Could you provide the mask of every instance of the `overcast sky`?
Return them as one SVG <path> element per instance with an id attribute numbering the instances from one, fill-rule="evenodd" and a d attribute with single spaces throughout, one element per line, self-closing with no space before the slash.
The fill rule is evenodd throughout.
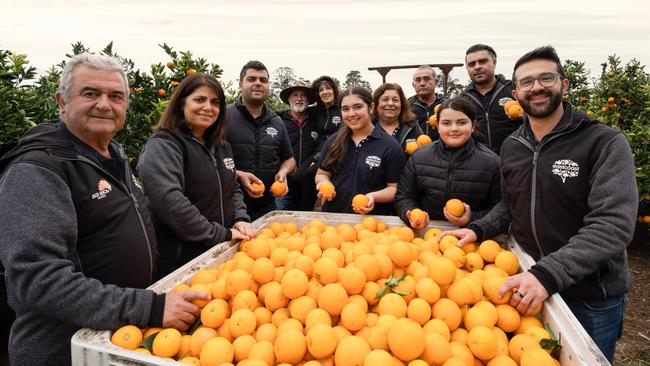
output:
<path id="1" fill-rule="evenodd" d="M 497 72 L 510 75 L 516 58 L 535 47 L 546 44 L 555 46 L 561 58 L 585 61 L 595 76 L 608 56 L 615 53 L 625 62 L 634 57 L 646 65 L 650 64 L 650 0 L 547 0 L 527 1 L 461 0 L 417 1 L 381 0 L 276 1 L 268 0 L 232 1 L 200 0 L 167 0 L 163 1 L 125 0 L 84 1 L 78 0 L 0 0 L 0 48 L 27 54 L 32 64 L 42 70 L 61 61 L 70 52 L 72 43 L 80 41 L 93 50 L 99 50 L 112 41 L 116 52 L 135 61 L 136 65 L 147 70 L 150 63 L 169 61 L 157 44 L 165 42 L 179 51 L 190 50 L 196 55 L 218 64 L 224 69 L 223 81 L 236 80 L 242 64 L 254 58 L 264 62 L 271 72 L 282 66 L 292 67 L 298 76 L 312 80 L 325 73 L 343 81 L 349 70 L 360 70 L 364 78 L 375 87 L 381 83 L 381 75 L 366 68 L 373 66 L 438 63 L 463 63 L 465 50 L 474 43 L 485 43 L 494 47 L 498 55 Z M 401 83 L 408 95 L 412 94 L 410 83 L 413 70 L 398 70 L 388 73 L 388 81 Z M 451 75 L 465 82 L 467 78 L 464 68 L 457 68 Z"/>

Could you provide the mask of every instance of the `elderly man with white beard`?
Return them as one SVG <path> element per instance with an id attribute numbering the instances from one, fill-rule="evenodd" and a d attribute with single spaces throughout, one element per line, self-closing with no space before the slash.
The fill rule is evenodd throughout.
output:
<path id="1" fill-rule="evenodd" d="M 278 113 L 284 122 L 288 132 L 297 166 L 296 172 L 288 177 L 288 184 L 289 192 L 284 196 L 276 199 L 277 210 L 292 210 L 309 211 L 313 210 L 316 194 L 313 183 L 313 176 L 305 175 L 306 170 L 314 161 L 313 157 L 317 150 L 319 135 L 315 121 L 310 121 L 306 108 L 316 100 L 315 96 L 310 88 L 302 82 L 298 81 L 295 84 L 281 91 L 280 97 L 283 102 L 289 105 L 289 109 Z M 309 180 L 308 184 L 304 184 L 303 180 Z"/>

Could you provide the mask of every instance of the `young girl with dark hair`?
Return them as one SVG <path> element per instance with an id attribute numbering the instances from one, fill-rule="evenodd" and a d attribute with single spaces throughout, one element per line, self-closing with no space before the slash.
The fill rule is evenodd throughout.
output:
<path id="1" fill-rule="evenodd" d="M 234 162 L 230 146 L 225 140 L 225 118 L 226 108 L 224 91 L 218 81 L 210 75 L 196 73 L 185 78 L 177 87 L 153 134 L 146 144 L 137 168 L 153 211 L 160 254 L 158 266 L 159 277 L 164 276 L 216 244 L 233 239 L 248 239 L 255 235 L 243 199 L 243 193 L 236 179 Z"/>
<path id="2" fill-rule="evenodd" d="M 404 155 L 395 139 L 384 132 L 380 127 L 376 127 L 372 124 L 371 115 L 374 106 L 370 92 L 363 88 L 355 87 L 342 93 L 340 104 L 344 126 L 334 135 L 329 138 L 323 148 L 320 165 L 315 178 L 317 191 L 324 182 L 331 182 L 337 191 L 333 197 L 325 197 L 319 192 L 318 196 L 323 202 L 323 212 L 341 212 L 365 214 L 369 213 L 386 215 L 394 213 L 393 204 L 396 188 L 405 160 Z M 364 194 L 369 201 L 366 207 L 352 207 L 352 199 L 357 194 Z"/>
<path id="3" fill-rule="evenodd" d="M 407 162 L 398 185 L 395 200 L 395 206 L 398 214 L 405 223 L 416 229 L 421 229 L 427 226 L 429 219 L 438 220 L 447 220 L 456 226 L 466 226 L 469 222 L 484 216 L 501 199 L 500 186 L 500 158 L 486 146 L 477 141 L 476 114 L 472 102 L 465 97 L 460 96 L 444 101 L 437 112 L 439 140 L 419 148 Z M 444 207 L 447 201 L 453 198 L 457 198 L 464 202 L 464 213 L 459 217 L 455 217 Z M 416 207 L 426 212 L 425 220 L 410 220 L 410 213 Z"/>

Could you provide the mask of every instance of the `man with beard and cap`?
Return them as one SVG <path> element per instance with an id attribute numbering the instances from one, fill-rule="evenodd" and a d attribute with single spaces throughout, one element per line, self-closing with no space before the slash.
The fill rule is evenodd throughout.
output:
<path id="1" fill-rule="evenodd" d="M 537 261 L 528 271 L 510 277 L 500 291 L 500 296 L 515 288 L 510 304 L 526 315 L 532 314 L 550 294 L 559 293 L 577 318 L 610 362 L 613 358 L 617 339 L 621 336 L 627 291 L 630 284 L 626 250 L 633 237 L 638 203 L 634 161 L 627 138 L 618 131 L 592 119 L 562 98 L 569 85 L 557 54 L 551 46 L 544 46 L 525 54 L 515 64 L 513 76 L 516 87 L 512 94 L 520 103 L 526 113 L 522 126 L 504 141 L 501 155 L 502 201 L 493 208 L 488 215 L 470 224 L 468 228 L 447 232 L 460 238 L 459 246 L 506 232 L 511 221 L 511 230 L 521 247 Z"/>
<path id="2" fill-rule="evenodd" d="M 429 126 L 428 122 L 429 118 L 435 114 L 434 108 L 442 102 L 442 98 L 434 92 L 438 84 L 438 80 L 434 69 L 427 65 L 422 65 L 417 69 L 413 75 L 413 79 L 412 84 L 416 94 L 408 99 L 411 111 L 415 114 L 418 124 L 423 132 L 429 136 L 433 141 L 437 140 L 439 136 L 436 128 Z"/>
<path id="3" fill-rule="evenodd" d="M 296 163 L 294 159 L 288 134 L 283 120 L 265 104 L 269 91 L 269 76 L 268 71 L 264 64 L 258 61 L 250 61 L 241 68 L 239 86 L 241 94 L 234 103 L 228 106 L 226 115 L 227 131 L 226 137 L 232 148 L 238 179 L 246 194 L 245 201 L 250 219 L 254 220 L 275 209 L 275 200 L 269 190 L 274 181 L 285 182 L 288 174 L 294 170 Z M 263 183 L 266 190 L 256 189 L 251 183 Z"/>
<path id="4" fill-rule="evenodd" d="M 283 102 L 289 105 L 289 109 L 278 113 L 286 126 L 297 166 L 296 172 L 287 179 L 289 191 L 285 196 L 276 199 L 277 209 L 286 210 L 292 210 L 309 211 L 313 210 L 316 197 L 316 193 L 313 182 L 313 175 L 305 174 L 314 160 L 314 156 L 318 151 L 319 138 L 318 127 L 315 121 L 310 120 L 306 107 L 315 102 L 315 96 L 311 88 L 299 80 L 293 85 L 281 91 L 280 98 Z"/>
<path id="5" fill-rule="evenodd" d="M 478 131 L 482 134 L 490 148 L 499 155 L 501 146 L 506 137 L 518 128 L 522 122 L 521 118 L 509 119 L 504 110 L 504 105 L 512 99 L 513 83 L 502 75 L 495 75 L 497 60 L 496 53 L 492 47 L 482 44 L 472 45 L 466 52 L 465 61 L 466 68 L 471 81 L 463 93 L 474 102 L 478 111 L 477 116 Z"/>

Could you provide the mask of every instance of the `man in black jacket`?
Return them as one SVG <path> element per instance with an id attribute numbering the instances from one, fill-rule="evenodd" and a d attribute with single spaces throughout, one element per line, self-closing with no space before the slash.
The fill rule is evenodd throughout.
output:
<path id="1" fill-rule="evenodd" d="M 630 279 L 627 263 L 626 249 L 633 237 L 638 201 L 634 162 L 627 139 L 620 132 L 589 118 L 584 112 L 573 109 L 570 103 L 561 101 L 569 85 L 557 54 L 551 46 L 545 46 L 534 50 L 521 57 L 515 65 L 513 77 L 516 87 L 513 93 L 527 114 L 523 126 L 507 138 L 502 147 L 502 201 L 486 216 L 470 224 L 468 228 L 450 232 L 461 239 L 459 245 L 504 233 L 512 220 L 512 233 L 523 249 L 537 261 L 528 271 L 510 277 L 500 291 L 500 296 L 516 288 L 510 303 L 523 313 L 532 314 L 550 294 L 559 293 L 577 318 L 610 362 L 613 358 L 617 339 L 622 335 L 623 316 Z"/>
<path id="2" fill-rule="evenodd" d="M 151 284 L 155 273 L 156 242 L 145 197 L 134 177 L 121 148 L 110 140 L 124 125 L 128 99 L 128 81 L 119 61 L 110 57 L 84 53 L 70 59 L 62 72 L 60 86 L 55 96 L 60 108 L 61 124 L 40 124 L 28 132 L 14 149 L 8 152 L 0 161 L 0 257 L 5 270 L 8 300 L 17 315 L 12 327 L 9 348 L 10 363 L 14 365 L 67 365 L 71 364 L 70 337 L 82 327 L 106 330 L 129 324 L 141 327 L 154 326 L 173 327 L 183 330 L 190 326 L 201 310 L 188 301 L 195 297 L 207 299 L 207 295 L 192 291 L 157 294 L 143 288 Z"/>
<path id="3" fill-rule="evenodd" d="M 506 79 L 503 75 L 495 75 L 497 60 L 496 53 L 492 47 L 482 44 L 472 45 L 466 52 L 465 61 L 467 71 L 471 82 L 463 93 L 475 102 L 477 110 L 478 130 L 487 141 L 488 146 L 499 155 L 501 146 L 506 137 L 522 125 L 522 118 L 510 120 L 504 110 L 504 104 L 513 99 L 512 94 L 513 86 L 511 81 Z"/>
<path id="4" fill-rule="evenodd" d="M 410 109 L 415 114 L 418 124 L 423 132 L 429 136 L 433 141 L 437 140 L 439 136 L 436 128 L 429 125 L 428 122 L 429 118 L 434 115 L 434 108 L 442 102 L 442 98 L 435 93 L 438 82 L 435 71 L 429 65 L 422 65 L 414 72 L 412 84 L 416 94 L 409 98 Z"/>
<path id="5" fill-rule="evenodd" d="M 227 140 L 232 147 L 238 179 L 247 194 L 245 201 L 249 216 L 254 220 L 275 209 L 275 199 L 268 190 L 275 180 L 285 182 L 287 175 L 294 170 L 296 165 L 287 131 L 284 123 L 280 117 L 264 104 L 269 92 L 269 75 L 265 65 L 258 61 L 250 61 L 241 69 L 239 85 L 241 94 L 234 104 L 228 106 L 226 117 L 227 129 Z M 262 191 L 254 188 L 251 183 L 263 183 L 266 189 Z"/>
<path id="6" fill-rule="evenodd" d="M 315 95 L 310 87 L 300 81 L 280 92 L 280 99 L 291 107 L 287 110 L 279 113 L 286 126 L 291 143 L 294 157 L 297 162 L 297 169 L 295 173 L 289 176 L 287 180 L 289 191 L 285 196 L 276 199 L 277 209 L 290 210 L 312 211 L 316 200 L 316 193 L 313 174 L 305 174 L 310 165 L 314 163 L 314 155 L 316 154 L 320 138 L 319 129 L 315 122 L 311 120 L 306 108 L 315 101 Z"/>

